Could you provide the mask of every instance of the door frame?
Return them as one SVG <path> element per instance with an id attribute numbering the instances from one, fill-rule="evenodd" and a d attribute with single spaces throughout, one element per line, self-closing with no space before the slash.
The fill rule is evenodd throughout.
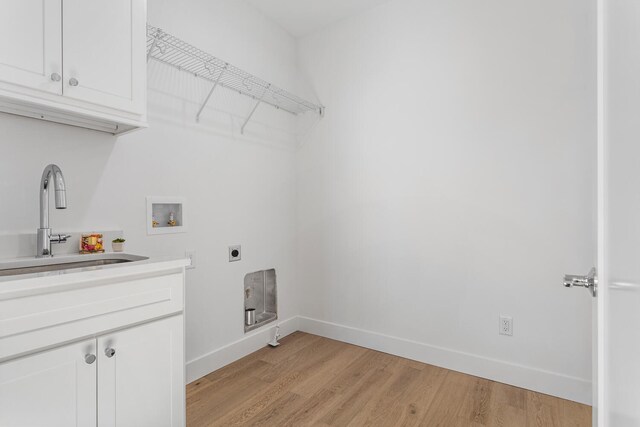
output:
<path id="1" fill-rule="evenodd" d="M 606 350 L 606 327 L 607 321 L 606 302 L 608 298 L 608 282 L 605 258 L 606 254 L 605 226 L 606 210 L 606 154 L 605 77 L 606 70 L 605 65 L 605 16 L 606 0 L 596 0 L 596 24 L 597 32 L 596 41 L 597 59 L 597 265 L 598 277 L 597 298 L 594 298 L 594 314 L 595 314 L 593 335 L 595 342 L 592 358 L 593 370 L 592 386 L 593 400 L 593 410 L 592 423 L 594 427 L 606 425 L 606 416 L 608 408 L 608 403 L 606 397 L 606 380 L 605 375 L 607 355 Z"/>

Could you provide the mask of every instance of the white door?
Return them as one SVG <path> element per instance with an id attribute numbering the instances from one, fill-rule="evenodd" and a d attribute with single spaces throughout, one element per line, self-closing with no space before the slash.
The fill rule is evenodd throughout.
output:
<path id="1" fill-rule="evenodd" d="M 600 58 L 602 126 L 599 155 L 601 184 L 600 211 L 600 288 L 598 316 L 599 330 L 599 362 L 598 401 L 600 426 L 628 427 L 640 425 L 640 3 L 636 0 L 600 0 L 601 48 Z"/>
<path id="2" fill-rule="evenodd" d="M 184 366 L 182 316 L 175 316 L 98 338 L 98 426 L 103 427 L 173 427 L 184 426 L 185 422 Z"/>
<path id="3" fill-rule="evenodd" d="M 96 426 L 96 366 L 95 347 L 96 341 L 92 339 L 6 362 L 0 364 L 0 426 L 25 427 L 41 426 L 60 427 L 80 426 Z"/>
<path id="4" fill-rule="evenodd" d="M 62 20 L 61 15 L 62 7 L 61 0 L 3 0 L 1 4 L 0 17 L 0 81 L 6 82 L 57 94 L 62 94 Z"/>
<path id="5" fill-rule="evenodd" d="M 593 425 L 601 427 L 640 427 L 640 3 L 636 0 L 597 0 L 598 104 L 598 266 L 596 306 L 594 328 Z M 565 276 L 565 285 L 593 288 L 595 269 L 589 276 Z"/>
<path id="6" fill-rule="evenodd" d="M 64 82 L 63 91 L 65 96 L 129 112 L 143 114 L 146 89 L 146 0 L 64 0 L 63 17 Z"/>

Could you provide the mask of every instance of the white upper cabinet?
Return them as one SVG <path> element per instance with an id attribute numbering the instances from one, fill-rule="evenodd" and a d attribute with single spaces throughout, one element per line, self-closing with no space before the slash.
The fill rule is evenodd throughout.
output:
<path id="1" fill-rule="evenodd" d="M 69 97 L 142 115 L 144 107 L 146 62 L 145 48 L 146 44 L 146 13 L 145 2 L 138 0 L 64 0 L 63 16 L 64 82 L 64 94 Z"/>
<path id="2" fill-rule="evenodd" d="M 0 16 L 0 80 L 11 83 L 60 95 L 62 91 L 62 39 L 61 0 L 3 0 Z"/>
<path id="3" fill-rule="evenodd" d="M 146 126 L 146 0 L 3 0 L 0 16 L 0 111 L 100 130 L 116 134 L 125 131 Z"/>

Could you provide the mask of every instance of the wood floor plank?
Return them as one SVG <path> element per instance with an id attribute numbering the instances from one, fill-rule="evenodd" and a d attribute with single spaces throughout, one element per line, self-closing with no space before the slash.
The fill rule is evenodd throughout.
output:
<path id="1" fill-rule="evenodd" d="M 508 405 L 503 405 L 492 408 L 491 415 L 487 426 L 492 427 L 503 427 L 522 426 L 526 426 L 527 424 L 525 411 Z M 584 423 L 583 426 L 587 427 Z"/>
<path id="2" fill-rule="evenodd" d="M 212 401 L 217 404 L 221 404 L 228 400 L 232 401 L 234 395 L 242 393 L 242 390 L 238 388 L 244 384 L 250 384 L 261 372 L 268 371 L 274 367 L 262 360 L 249 358 L 245 365 L 236 365 L 233 370 L 219 370 L 195 382 L 194 391 L 189 385 L 186 395 L 187 407 L 193 406 L 194 410 L 194 415 L 202 411 L 209 413 L 212 409 L 208 407 L 212 405 Z M 218 390 L 223 390 L 227 391 L 229 395 L 218 397 Z M 255 385 L 260 386 L 268 384 L 258 378 Z"/>
<path id="3" fill-rule="evenodd" d="M 495 427 L 526 426 L 526 417 L 525 404 L 526 390 L 501 383 L 492 382 L 491 387 L 491 395 L 489 407 L 490 412 L 489 421 L 486 426 Z"/>
<path id="4" fill-rule="evenodd" d="M 577 427 L 584 426 L 591 423 L 591 407 L 567 400 L 562 400 L 562 405 L 563 409 L 562 414 L 562 423 L 563 427 Z"/>
<path id="5" fill-rule="evenodd" d="M 355 359 L 349 364 L 333 379 L 324 386 L 340 395 L 347 392 L 370 372 L 374 370 L 384 370 L 393 361 L 393 357 L 380 352 L 367 351 L 361 356 Z"/>
<path id="6" fill-rule="evenodd" d="M 187 425 L 191 427 L 214 426 L 319 426 L 323 427 L 350 426 L 369 426 L 392 427 L 400 426 L 459 427 L 591 427 L 591 408 L 577 403 L 375 351 L 304 333 L 297 332 L 282 339 L 279 347 L 262 349 L 188 385 L 187 390 Z"/>
<path id="7" fill-rule="evenodd" d="M 296 409 L 292 410 L 288 416 L 282 420 L 281 426 L 287 427 L 318 425 L 320 417 L 327 411 L 327 408 L 332 408 L 340 396 L 339 394 L 333 391 L 325 389 L 320 389 L 317 393 L 308 398 L 304 403 L 304 405 Z"/>
<path id="8" fill-rule="evenodd" d="M 366 374 L 360 384 L 344 395 L 344 398 L 331 408 L 320 421 L 332 426 L 345 426 L 349 424 L 354 417 L 356 417 L 372 396 L 376 395 L 379 387 L 383 386 L 393 375 L 383 368 L 372 371 Z"/>
<path id="9" fill-rule="evenodd" d="M 485 379 L 474 377 L 472 387 L 470 391 L 461 404 L 458 414 L 459 417 L 479 425 L 487 425 L 489 420 L 488 420 L 490 408 L 490 399 L 492 392 L 491 386 L 492 382 Z"/>
<path id="10" fill-rule="evenodd" d="M 223 414 L 229 413 L 237 409 L 239 404 L 246 399 L 258 394 L 267 388 L 270 384 L 249 376 L 236 378 L 233 384 L 224 384 L 220 387 L 208 387 L 205 392 L 200 393 L 187 401 L 187 425 L 206 426 L 214 425 L 215 421 Z"/>
<path id="11" fill-rule="evenodd" d="M 335 402 L 341 402 L 346 399 L 351 391 L 362 384 L 368 378 L 367 374 L 375 370 L 385 371 L 393 357 L 382 353 L 365 351 L 363 355 L 352 360 L 338 356 L 343 363 L 342 369 L 337 369 L 337 373 L 328 381 L 324 380 L 317 382 L 317 375 L 308 376 L 306 383 L 301 384 L 301 388 L 308 387 L 310 383 L 315 383 L 318 391 L 310 397 L 303 408 L 293 408 L 292 415 L 286 420 L 285 424 L 294 426 L 299 425 L 321 425 L 326 423 L 320 420 L 327 413 L 334 410 L 338 406 Z"/>
<path id="12" fill-rule="evenodd" d="M 289 392 L 292 387 L 309 377 L 318 367 L 330 360 L 339 346 L 338 342 L 330 340 L 326 342 L 319 340 L 310 341 L 308 345 L 295 353 L 288 358 L 284 358 L 280 364 L 275 366 L 267 376 L 258 378 L 259 380 L 272 383 L 264 392 L 253 399 L 246 399 L 245 405 L 221 418 L 216 424 L 227 426 L 245 425 L 252 423 L 253 418 L 283 395 Z"/>
<path id="13" fill-rule="evenodd" d="M 531 391 L 526 391 L 526 398 L 527 427 L 562 427 L 561 417 L 562 413 L 561 400 L 553 397 Z"/>
<path id="14" fill-rule="evenodd" d="M 246 376 L 260 378 L 260 376 L 272 371 L 274 366 L 260 359 L 250 359 L 242 364 L 235 365 L 232 369 L 226 370 L 220 372 L 216 371 L 216 375 L 210 374 L 205 377 L 204 378 L 209 382 L 201 387 L 204 388 L 202 389 L 213 386 L 222 386 L 225 384 L 233 384 L 236 378 Z"/>
<path id="15" fill-rule="evenodd" d="M 464 419 L 459 416 L 460 410 L 467 397 L 471 395 L 475 382 L 475 378 L 458 372 L 448 371 L 444 381 L 439 390 L 435 400 L 431 405 L 425 416 L 420 424 L 436 427 L 444 427 L 460 424 Z"/>
<path id="16" fill-rule="evenodd" d="M 298 406 L 299 403 L 304 403 L 307 399 L 302 396 L 293 393 L 287 392 L 278 399 L 274 401 L 259 412 L 251 420 L 251 426 L 281 426 L 283 421 L 287 416 L 289 411 L 292 406 Z"/>
<path id="17" fill-rule="evenodd" d="M 492 396 L 495 405 L 508 405 L 518 409 L 525 410 L 526 390 L 521 388 L 501 383 L 493 382 L 492 385 Z"/>
<path id="18" fill-rule="evenodd" d="M 327 384 L 335 379 L 351 363 L 359 358 L 368 351 L 364 348 L 351 345 L 344 345 L 339 348 L 331 359 L 319 369 L 306 381 L 294 387 L 291 392 L 305 396 L 310 397 L 316 394 L 319 388 L 323 388 Z"/>
<path id="19" fill-rule="evenodd" d="M 190 398 L 195 398 L 199 397 L 201 391 L 206 388 L 211 384 L 211 381 L 205 377 L 203 377 L 191 383 L 190 383 L 186 390 L 186 396 L 187 400 Z"/>
<path id="20" fill-rule="evenodd" d="M 364 425 L 371 426 L 386 426 L 386 417 L 391 409 L 391 412 L 402 398 L 419 378 L 420 371 L 408 365 L 401 363 L 386 386 L 377 391 L 376 396 L 369 400 L 368 404 L 353 418 L 349 425 L 356 426 L 360 426 Z"/>
<path id="21" fill-rule="evenodd" d="M 280 357 L 280 362 L 273 365 L 272 369 L 259 374 L 257 377 L 268 382 L 272 382 L 292 371 L 304 369 L 314 361 L 325 356 L 332 356 L 327 359 L 330 360 L 341 348 L 340 343 L 322 338 L 307 342 L 306 347 L 302 348 L 286 357 Z M 312 373 L 307 373 L 308 377 Z M 260 359 L 263 361 L 266 359 Z"/>
<path id="22" fill-rule="evenodd" d="M 421 370 L 425 369 L 425 367 L 431 366 L 424 363 L 409 359 L 404 358 L 400 358 L 399 360 L 399 364 L 402 365 L 411 367 L 417 370 Z"/>
<path id="23" fill-rule="evenodd" d="M 425 365 L 412 386 L 408 387 L 406 393 L 399 398 L 395 406 L 390 409 L 386 417 L 383 421 L 384 425 L 404 427 L 411 426 L 418 426 L 426 414 L 445 378 L 448 371 L 444 369 L 430 365 Z"/>

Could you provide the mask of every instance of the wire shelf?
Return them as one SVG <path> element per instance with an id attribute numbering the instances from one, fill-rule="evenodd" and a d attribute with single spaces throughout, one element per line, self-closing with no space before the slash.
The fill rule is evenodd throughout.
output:
<path id="1" fill-rule="evenodd" d="M 322 117 L 324 111 L 324 107 L 305 100 L 259 78 L 212 55 L 205 52 L 154 26 L 147 25 L 147 59 L 153 59 L 190 73 L 195 76 L 212 82 L 213 86 L 195 118 L 199 118 L 200 114 L 217 86 L 221 86 L 250 97 L 256 100 L 256 104 L 245 123 L 249 120 L 260 103 L 265 103 L 295 115 L 313 111 Z"/>

